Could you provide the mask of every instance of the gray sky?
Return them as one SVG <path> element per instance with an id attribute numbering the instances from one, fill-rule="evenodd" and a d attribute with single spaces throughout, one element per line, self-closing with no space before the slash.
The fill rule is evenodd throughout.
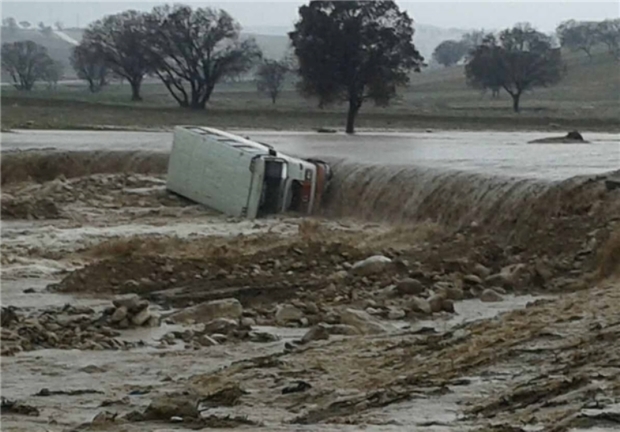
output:
<path id="1" fill-rule="evenodd" d="M 456 2 L 439 1 L 431 2 L 416 2 L 398 1 L 399 5 L 408 11 L 416 22 L 440 27 L 469 29 L 473 28 L 500 29 L 510 26 L 518 22 L 529 22 L 539 29 L 545 31 L 552 31 L 560 21 L 569 19 L 586 20 L 598 20 L 620 17 L 620 1 L 594 2 L 573 2 L 569 1 L 539 2 L 522 0 L 509 2 L 499 1 L 473 2 L 466 1 Z M 84 26 L 104 15 L 119 12 L 130 8 L 148 10 L 155 6 L 166 2 L 145 2 L 136 1 L 128 2 L 96 1 L 66 2 L 50 1 L 31 2 L 20 0 L 2 0 L 2 17 L 12 16 L 19 20 L 26 20 L 35 24 L 42 21 L 49 25 L 58 20 L 62 21 L 67 27 Z M 291 27 L 297 16 L 297 7 L 307 2 L 299 1 L 216 1 L 192 1 L 172 0 L 168 3 L 178 2 L 200 6 L 212 6 L 225 9 L 239 21 L 242 25 L 250 30 L 257 27 Z"/>

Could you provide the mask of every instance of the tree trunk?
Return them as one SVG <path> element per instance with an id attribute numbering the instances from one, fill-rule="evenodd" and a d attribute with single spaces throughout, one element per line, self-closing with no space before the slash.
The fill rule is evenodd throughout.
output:
<path id="1" fill-rule="evenodd" d="M 515 94 L 511 94 L 513 101 L 513 110 L 515 113 L 519 113 L 520 111 L 520 107 L 519 105 L 521 93 L 513 93 Z"/>
<path id="2" fill-rule="evenodd" d="M 134 101 L 142 101 L 142 98 L 140 94 L 141 84 L 142 79 L 140 78 L 135 80 L 129 81 L 131 86 L 132 93 L 132 97 L 131 100 Z"/>
<path id="3" fill-rule="evenodd" d="M 271 95 L 272 103 L 273 104 L 275 105 L 276 103 L 277 95 L 273 94 Z"/>
<path id="4" fill-rule="evenodd" d="M 349 100 L 349 108 L 347 117 L 346 132 L 348 134 L 354 134 L 354 125 L 357 114 L 361 106 L 361 102 L 354 100 Z"/>

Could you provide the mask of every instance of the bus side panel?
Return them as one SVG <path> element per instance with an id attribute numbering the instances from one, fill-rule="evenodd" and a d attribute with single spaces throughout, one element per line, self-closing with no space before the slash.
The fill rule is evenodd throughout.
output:
<path id="1" fill-rule="evenodd" d="M 252 183 L 252 174 L 250 170 L 251 156 L 232 148 L 181 128 L 175 129 L 173 148 L 169 163 L 167 186 L 170 190 L 199 203 L 232 216 L 242 216 L 246 209 Z"/>

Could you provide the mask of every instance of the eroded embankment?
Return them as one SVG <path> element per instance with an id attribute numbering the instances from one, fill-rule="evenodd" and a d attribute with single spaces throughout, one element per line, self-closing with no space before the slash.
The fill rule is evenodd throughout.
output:
<path id="1" fill-rule="evenodd" d="M 620 215 L 620 189 L 607 190 L 604 179 L 619 172 L 606 175 L 576 177 L 557 182 L 518 178 L 490 176 L 476 173 L 452 171 L 439 171 L 431 168 L 367 165 L 331 160 L 334 175 L 322 213 L 329 218 L 351 218 L 399 225 L 430 221 L 438 224 L 453 235 L 460 233 L 470 238 L 491 238 L 505 254 L 515 256 L 515 263 L 533 257 L 551 258 L 555 261 L 579 259 L 587 264 L 578 271 L 590 269 L 598 246 L 606 241 Z M 167 155 L 162 153 L 101 151 L 91 152 L 29 152 L 2 153 L 2 184 L 5 186 L 28 180 L 43 182 L 61 177 L 70 178 L 102 173 L 136 173 L 163 174 L 167 167 Z M 11 216 L 7 212 L 19 213 L 3 198 L 3 216 Z M 577 271 L 565 262 L 561 268 Z"/>
<path id="2" fill-rule="evenodd" d="M 27 151 L 23 152 L 3 152 L 1 156 L 2 167 L 1 178 L 1 185 L 19 182 L 30 181 L 42 182 L 54 180 L 59 177 L 72 178 L 104 173 L 110 174 L 121 173 L 154 174 L 165 173 L 167 169 L 168 155 L 161 153 L 137 151 L 77 151 L 67 152 L 45 151 Z"/>

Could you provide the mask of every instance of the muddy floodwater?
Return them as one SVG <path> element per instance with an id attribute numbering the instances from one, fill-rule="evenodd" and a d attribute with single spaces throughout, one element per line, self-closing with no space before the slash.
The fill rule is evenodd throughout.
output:
<path id="1" fill-rule="evenodd" d="M 291 214 L 251 221 L 225 217 L 165 191 L 165 169 L 172 136 L 169 132 L 18 131 L 2 134 L 2 329 L 2 431 L 186 431 L 199 429 L 277 431 L 512 431 L 606 431 L 620 428 L 620 218 L 620 189 L 609 182 L 620 175 L 620 140 L 612 134 L 584 133 L 590 144 L 527 144 L 546 133 L 470 132 L 361 133 L 356 135 L 245 131 L 238 132 L 292 154 L 324 157 L 332 163 L 334 176 L 321 211 L 309 218 Z"/>
<path id="2" fill-rule="evenodd" d="M 323 134 L 306 132 L 233 131 L 238 134 L 273 145 L 280 151 L 306 157 L 313 156 L 342 158 L 356 162 L 380 164 L 412 165 L 454 170 L 465 170 L 494 175 L 527 177 L 556 180 L 583 174 L 595 174 L 620 168 L 620 137 L 616 134 L 583 132 L 588 144 L 527 144 L 533 140 L 546 137 L 563 135 L 563 132 L 490 132 L 448 131 L 420 132 L 361 132 L 353 136 L 342 134 Z M 2 150 L 50 149 L 63 150 L 136 150 L 169 152 L 172 142 L 172 134 L 168 132 L 84 131 L 33 131 L 19 130 L 12 133 L 2 133 Z"/>

